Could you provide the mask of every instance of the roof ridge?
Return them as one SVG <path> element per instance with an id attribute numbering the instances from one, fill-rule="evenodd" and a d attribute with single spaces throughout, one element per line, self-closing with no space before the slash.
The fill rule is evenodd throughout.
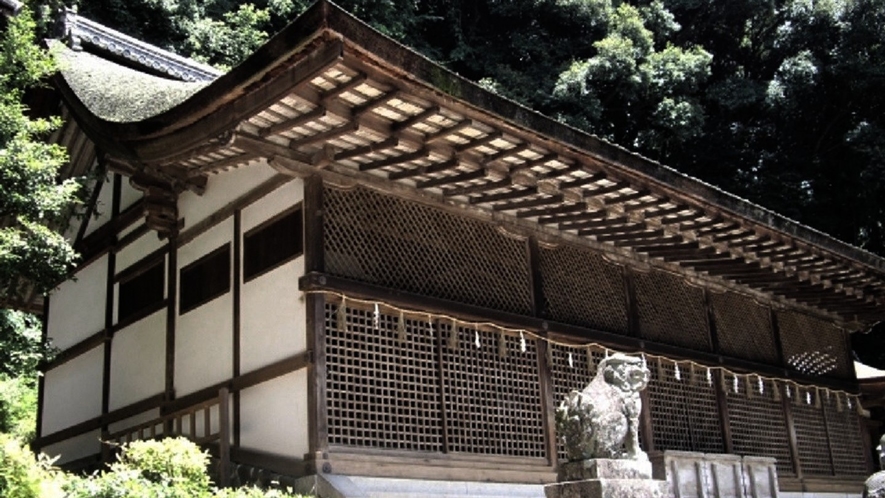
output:
<path id="1" fill-rule="evenodd" d="M 65 35 L 72 50 L 82 50 L 84 45 L 119 56 L 148 70 L 152 70 L 182 81 L 196 82 L 211 81 L 222 75 L 221 71 L 212 67 L 144 42 L 101 24 L 78 15 L 73 10 L 67 9 L 64 14 Z"/>

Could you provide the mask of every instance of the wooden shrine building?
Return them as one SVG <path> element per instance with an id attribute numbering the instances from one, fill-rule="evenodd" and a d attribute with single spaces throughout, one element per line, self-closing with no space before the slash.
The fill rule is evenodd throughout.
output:
<path id="1" fill-rule="evenodd" d="M 781 491 L 858 493 L 872 466 L 858 402 L 848 336 L 885 318 L 885 260 L 485 91 L 380 34 L 328 2 L 322 0 L 227 74 L 170 54 L 72 14 L 67 19 L 56 109 L 67 122 L 54 138 L 70 148 L 72 172 L 99 171 L 93 199 L 98 213 L 68 230 L 84 258 L 73 279 L 60 284 L 46 304 L 46 333 L 61 352 L 46 368 L 41 383 L 37 446 L 71 468 L 99 461 L 102 440 L 184 434 L 215 445 L 233 464 L 249 465 L 292 476 L 341 475 L 536 484 L 554 481 L 559 452 L 551 414 L 564 394 L 587 383 L 606 350 L 645 354 L 652 372 L 641 433 L 644 449 L 774 457 Z"/>

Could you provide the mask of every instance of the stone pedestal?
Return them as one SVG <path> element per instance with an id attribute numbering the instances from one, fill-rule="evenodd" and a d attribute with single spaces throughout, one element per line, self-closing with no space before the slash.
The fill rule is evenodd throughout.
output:
<path id="1" fill-rule="evenodd" d="M 601 459 L 591 459 L 561 464 L 559 470 L 558 483 L 545 486 L 546 498 L 664 498 L 668 495 L 666 481 L 652 479 L 652 467 L 649 461 Z"/>

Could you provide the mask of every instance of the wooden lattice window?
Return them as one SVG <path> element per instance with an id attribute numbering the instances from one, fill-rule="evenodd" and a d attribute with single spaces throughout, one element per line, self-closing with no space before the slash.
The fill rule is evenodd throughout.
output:
<path id="1" fill-rule="evenodd" d="M 710 293 L 710 299 L 715 321 L 718 340 L 721 353 L 734 357 L 746 359 L 774 365 L 779 363 L 776 341 L 771 324 L 771 316 L 769 308 L 755 303 L 751 298 L 730 292 L 724 293 Z"/>
<path id="2" fill-rule="evenodd" d="M 759 379 L 751 376 L 749 383 L 746 376 L 738 376 L 737 391 L 735 393 L 735 377 L 729 374 L 724 374 L 723 387 L 726 394 L 732 443 L 735 453 L 741 455 L 751 455 L 775 458 L 778 475 L 784 476 L 796 475 L 793 467 L 787 426 L 783 404 L 775 390 L 782 387 L 764 379 L 760 387 Z"/>
<path id="3" fill-rule="evenodd" d="M 392 315 L 382 311 L 376 317 L 373 309 L 345 306 L 344 323 L 339 324 L 338 303 L 327 303 L 325 309 L 328 427 L 330 445 L 539 458 L 546 458 L 537 351 L 535 341 L 526 337 L 526 349 L 522 351 L 520 337 L 447 323 L 429 322 L 426 318 L 413 319 Z M 451 339 L 452 329 L 459 335 L 455 341 Z"/>
<path id="4" fill-rule="evenodd" d="M 399 332 L 399 317 L 381 314 L 376 328 L 372 311 L 347 308 L 345 327 L 338 325 L 337 305 L 327 304 L 326 309 L 326 353 L 329 444 L 336 445 L 439 452 L 443 450 L 439 383 L 437 337 L 427 321 L 405 319 L 405 335 Z"/>
<path id="5" fill-rule="evenodd" d="M 324 191 L 324 224 L 325 268 L 328 273 L 346 278 L 428 296 L 515 313 L 530 314 L 533 310 L 530 288 L 527 243 L 508 235 L 493 225 L 452 214 L 443 210 L 358 187 L 348 190 L 328 188 Z"/>
<path id="6" fill-rule="evenodd" d="M 622 268 L 606 261 L 599 253 L 564 244 L 554 248 L 541 248 L 539 252 L 539 263 L 544 300 L 543 307 L 544 316 L 556 321 L 609 332 L 627 333 L 627 304 L 625 283 Z"/>
<path id="7" fill-rule="evenodd" d="M 849 378 L 853 377 L 853 366 L 844 331 L 830 323 L 801 313 L 790 311 L 777 312 L 777 321 L 785 360 L 789 366 L 807 375 L 816 375 Z"/>
<path id="8" fill-rule="evenodd" d="M 694 367 L 688 362 L 677 364 L 665 360 L 653 359 L 648 363 L 651 374 L 651 379 L 647 388 L 654 440 L 655 450 L 679 450 L 712 453 L 723 453 L 724 447 L 716 390 L 717 388 L 712 375 L 707 369 Z"/>
<path id="9" fill-rule="evenodd" d="M 526 352 L 521 352 L 520 337 L 493 332 L 487 332 L 459 325 L 455 329 L 449 324 L 440 324 L 441 332 L 447 340 L 442 356 L 445 405 L 447 409 L 447 433 L 451 452 L 546 458 L 536 343 L 533 339 L 526 338 Z M 449 339 L 454 330 L 457 335 L 457 344 Z M 499 341 L 504 341 L 503 348 Z"/>
<path id="10" fill-rule="evenodd" d="M 701 289 L 688 285 L 678 276 L 660 271 L 654 270 L 646 273 L 640 271 L 634 274 L 635 289 L 640 333 L 643 338 L 662 343 L 675 345 L 697 350 L 707 351 L 711 350 L 708 322 L 704 295 Z"/>
<path id="11" fill-rule="evenodd" d="M 839 476 L 864 476 L 870 473 L 866 459 L 862 458 L 866 451 L 863 440 L 865 433 L 860 417 L 854 408 L 849 409 L 843 395 L 838 397 L 834 394 L 823 392 L 821 396 L 821 402 L 826 420 L 835 474 Z"/>
<path id="12" fill-rule="evenodd" d="M 800 462 L 803 474 L 810 475 L 828 476 L 833 475 L 833 470 L 827 433 L 826 422 L 822 408 L 815 405 L 815 393 L 804 388 L 795 388 L 791 386 L 790 406 L 796 434 Z M 863 452 L 856 456 L 862 458 Z"/>

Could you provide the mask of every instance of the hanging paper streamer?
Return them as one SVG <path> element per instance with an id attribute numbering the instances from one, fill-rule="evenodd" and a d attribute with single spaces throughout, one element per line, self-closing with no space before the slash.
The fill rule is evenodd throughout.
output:
<path id="1" fill-rule="evenodd" d="M 739 380 L 737 375 L 736 374 L 733 378 L 733 390 L 736 395 L 739 391 Z"/>
<path id="2" fill-rule="evenodd" d="M 407 341 L 407 332 L 405 322 L 405 318 L 404 313 L 400 310 L 399 319 L 397 326 L 398 337 L 399 341 L 403 343 Z"/>
<path id="3" fill-rule="evenodd" d="M 527 346 L 523 331 L 520 331 L 520 349 L 523 354 L 527 351 Z"/>
<path id="4" fill-rule="evenodd" d="M 851 397 L 847 395 L 846 398 L 846 403 L 848 408 L 851 409 L 853 408 L 852 404 Z"/>
<path id="5" fill-rule="evenodd" d="M 380 312 L 379 305 L 376 303 L 374 307 L 373 320 L 373 325 L 376 330 L 380 330 Z"/>
<path id="6" fill-rule="evenodd" d="M 679 365 L 678 363 L 674 363 L 674 376 L 677 381 L 681 381 L 681 374 L 680 370 Z"/>
<path id="7" fill-rule="evenodd" d="M 806 391 L 806 404 L 809 405 L 811 404 L 811 393 L 810 391 Z"/>
<path id="8" fill-rule="evenodd" d="M 431 316 L 428 315 L 428 329 L 431 336 L 433 336 L 434 332 L 433 320 Z"/>
<path id="9" fill-rule="evenodd" d="M 760 395 L 764 394 L 764 383 L 762 377 L 757 377 L 758 381 L 758 390 L 760 394 Z"/>
<path id="10" fill-rule="evenodd" d="M 787 398 L 791 398 L 791 391 L 789 385 L 786 385 L 785 383 L 785 393 Z"/>
<path id="11" fill-rule="evenodd" d="M 568 364 L 570 368 L 574 368 L 574 363 L 573 356 L 572 352 L 569 352 L 568 357 Z"/>
<path id="12" fill-rule="evenodd" d="M 713 382 L 712 379 L 712 375 L 711 370 L 712 369 L 708 368 L 706 370 L 706 377 L 707 385 L 711 387 Z"/>
<path id="13" fill-rule="evenodd" d="M 587 357 L 587 364 L 588 372 L 592 374 L 595 373 L 596 369 L 592 348 L 588 347 L 586 351 Z M 643 356 L 643 362 L 645 359 L 643 354 Z M 644 365 L 645 367 L 645 362 Z"/>
<path id="14" fill-rule="evenodd" d="M 346 333 L 347 324 L 346 301 L 343 299 L 338 307 L 336 315 L 336 323 L 338 331 L 342 333 Z"/>
<path id="15" fill-rule="evenodd" d="M 499 334 L 498 347 L 498 352 L 499 356 L 503 358 L 507 356 L 506 337 L 503 331 Z"/>
<path id="16" fill-rule="evenodd" d="M 477 349 L 480 349 L 481 347 L 481 342 L 478 330 L 474 330 L 475 334 L 475 338 L 474 343 Z"/>

